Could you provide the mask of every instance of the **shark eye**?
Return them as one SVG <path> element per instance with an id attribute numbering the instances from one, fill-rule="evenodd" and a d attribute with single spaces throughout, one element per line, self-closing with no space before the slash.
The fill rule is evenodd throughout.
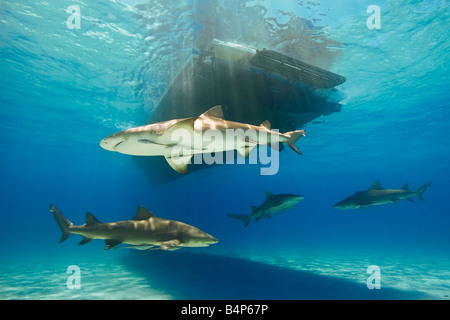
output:
<path id="1" fill-rule="evenodd" d="M 139 139 L 138 142 L 141 143 L 148 144 L 153 142 L 147 139 Z"/>

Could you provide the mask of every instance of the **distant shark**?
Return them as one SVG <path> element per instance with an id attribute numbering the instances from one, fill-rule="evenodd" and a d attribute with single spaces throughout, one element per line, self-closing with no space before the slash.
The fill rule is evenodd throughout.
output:
<path id="1" fill-rule="evenodd" d="M 281 212 L 286 210 L 292 208 L 305 198 L 301 195 L 289 194 L 279 194 L 275 195 L 269 192 L 266 192 L 266 201 L 259 207 L 251 206 L 252 213 L 250 215 L 246 215 L 228 214 L 229 217 L 237 219 L 244 222 L 244 227 L 247 227 L 251 220 L 255 218 L 255 223 L 256 222 L 263 217 L 269 218 L 275 213 Z"/>
<path id="2" fill-rule="evenodd" d="M 375 181 L 368 190 L 360 191 L 346 198 L 332 207 L 341 210 L 363 208 L 378 205 L 397 202 L 403 200 L 414 201 L 410 198 L 416 196 L 423 201 L 422 195 L 427 188 L 431 186 L 431 182 L 425 184 L 416 191 L 410 191 L 407 182 L 402 189 L 383 189 L 381 186 L 379 181 Z"/>
<path id="3" fill-rule="evenodd" d="M 305 130 L 299 130 L 282 133 L 271 130 L 269 121 L 265 121 L 259 126 L 224 120 L 222 106 L 215 106 L 197 117 L 170 120 L 133 128 L 113 134 L 101 140 L 100 146 L 107 150 L 137 156 L 164 156 L 171 167 L 179 173 L 186 174 L 188 165 L 194 154 L 209 153 L 236 150 L 244 157 L 248 157 L 250 151 L 258 145 L 268 144 L 275 148 L 281 143 L 287 143 L 296 153 L 301 154 L 295 145 L 296 141 L 305 134 Z M 210 130 L 220 133 L 220 138 L 216 138 L 216 134 L 212 134 L 214 138 L 205 139 L 204 133 Z M 246 135 L 252 131 L 253 136 Z M 231 133 L 242 133 L 236 135 Z"/>
<path id="4" fill-rule="evenodd" d="M 100 223 L 91 213 L 87 212 L 86 217 L 86 224 L 78 226 L 74 225 L 54 206 L 50 204 L 50 210 L 53 214 L 62 232 L 62 236 L 59 242 L 62 242 L 72 233 L 81 235 L 83 238 L 79 244 L 81 245 L 89 242 L 93 239 L 103 239 L 106 245 L 105 250 L 112 248 L 121 243 L 126 243 L 132 245 L 126 248 L 135 248 L 140 250 L 158 248 L 162 250 L 176 250 L 182 247 L 204 247 L 219 242 L 216 238 L 197 228 L 181 222 L 159 218 L 143 207 L 139 205 L 136 215 L 133 219 L 129 220 L 107 223 Z"/>

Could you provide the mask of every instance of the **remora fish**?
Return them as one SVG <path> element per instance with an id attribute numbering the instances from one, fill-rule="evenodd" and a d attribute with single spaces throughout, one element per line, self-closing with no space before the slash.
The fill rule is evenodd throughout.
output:
<path id="1" fill-rule="evenodd" d="M 410 191 L 407 182 L 402 189 L 383 189 L 381 186 L 379 181 L 375 181 L 368 190 L 360 191 L 350 196 L 333 206 L 333 208 L 344 210 L 349 209 L 365 208 L 366 207 L 390 203 L 394 203 L 403 200 L 414 201 L 410 198 L 416 196 L 423 201 L 422 195 L 427 188 L 431 186 L 431 182 L 425 184 L 416 191 Z"/>
<path id="2" fill-rule="evenodd" d="M 277 132 L 270 129 L 270 124 L 267 120 L 259 126 L 224 120 L 221 106 L 217 106 L 210 109 L 198 117 L 170 120 L 129 129 L 116 133 L 101 140 L 100 146 L 107 150 L 137 156 L 164 156 L 171 167 L 178 172 L 183 174 L 187 173 L 187 166 L 194 154 L 219 152 L 231 150 L 237 150 L 242 156 L 247 157 L 251 150 L 258 145 L 268 144 L 275 148 L 278 143 L 287 143 L 295 152 L 302 154 L 295 145 L 296 141 L 305 134 L 305 130 L 299 130 L 282 133 Z M 205 132 L 209 132 L 208 137 L 205 139 Z M 248 131 L 254 135 L 247 135 Z M 216 131 L 211 133 L 209 130 Z"/>
<path id="3" fill-rule="evenodd" d="M 169 220 L 157 217 L 144 207 L 139 206 L 136 215 L 132 220 L 128 220 L 108 223 L 100 223 L 91 213 L 87 212 L 86 217 L 86 224 L 78 226 L 74 225 L 54 206 L 50 204 L 50 209 L 62 231 L 62 236 L 59 242 L 63 242 L 71 233 L 82 235 L 83 239 L 79 244 L 84 244 L 89 242 L 93 239 L 103 239 L 106 245 L 105 250 L 112 248 L 123 242 L 131 245 L 131 248 L 141 249 L 150 249 L 158 246 L 162 250 L 174 250 L 184 247 L 203 247 L 219 242 L 216 238 L 197 228 L 178 221 Z"/>
<path id="4" fill-rule="evenodd" d="M 246 215 L 228 214 L 229 217 L 237 219 L 245 223 L 244 227 L 247 227 L 251 220 L 255 218 L 255 223 L 256 222 L 263 217 L 270 218 L 272 214 L 280 212 L 292 208 L 302 200 L 305 198 L 301 195 L 289 194 L 279 194 L 275 195 L 269 192 L 266 192 L 266 201 L 259 207 L 251 206 L 252 213 L 250 215 Z"/>

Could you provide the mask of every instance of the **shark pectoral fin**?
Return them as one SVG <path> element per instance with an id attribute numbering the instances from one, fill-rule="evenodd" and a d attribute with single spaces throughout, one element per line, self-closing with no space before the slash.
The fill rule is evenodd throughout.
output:
<path id="1" fill-rule="evenodd" d="M 181 174 L 187 174 L 188 169 L 188 165 L 190 162 L 193 155 L 192 154 L 184 156 L 178 157 L 165 156 L 165 158 L 169 165 L 176 171 Z"/>
<path id="2" fill-rule="evenodd" d="M 181 242 L 177 239 L 173 239 L 168 241 L 158 242 L 160 246 L 160 250 L 161 250 L 168 251 L 166 250 L 172 251 L 176 250 L 180 248 L 180 246 L 179 246 Z"/>
<path id="3" fill-rule="evenodd" d="M 105 240 L 104 240 L 106 245 L 104 249 L 107 250 L 112 248 L 121 243 L 123 242 L 121 240 L 107 239 Z"/>
<path id="4" fill-rule="evenodd" d="M 178 133 L 176 135 L 178 138 L 185 133 L 187 133 L 191 134 L 194 130 L 194 124 L 197 118 L 193 117 L 194 118 L 187 118 L 176 122 L 169 127 L 163 132 L 162 131 L 162 135 L 172 138 L 174 133 Z M 173 141 L 174 144 L 178 144 L 180 142 L 178 141 Z"/>
<path id="5" fill-rule="evenodd" d="M 94 239 L 87 237 L 83 236 L 83 239 L 77 244 L 81 245 L 85 244 L 91 241 L 92 240 Z"/>
<path id="6" fill-rule="evenodd" d="M 250 152 L 255 148 L 256 144 L 253 144 L 253 145 L 238 147 L 237 150 L 239 154 L 245 158 L 248 158 Z"/>

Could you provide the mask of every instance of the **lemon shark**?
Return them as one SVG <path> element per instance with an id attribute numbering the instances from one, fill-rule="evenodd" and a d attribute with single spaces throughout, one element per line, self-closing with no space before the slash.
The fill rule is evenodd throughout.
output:
<path id="1" fill-rule="evenodd" d="M 383 189 L 379 181 L 375 181 L 368 190 L 359 191 L 336 204 L 332 207 L 341 210 L 362 208 L 389 203 L 395 203 L 401 200 L 407 200 L 413 202 L 412 197 L 416 196 L 423 201 L 422 195 L 427 188 L 431 186 L 431 182 L 426 183 L 416 191 L 409 190 L 408 182 L 405 184 L 402 189 Z"/>
<path id="2" fill-rule="evenodd" d="M 264 203 L 259 207 L 251 206 L 252 213 L 248 215 L 228 214 L 229 217 L 239 220 L 244 222 L 244 227 L 248 226 L 253 218 L 256 222 L 264 217 L 269 218 L 275 213 L 281 212 L 286 210 L 292 208 L 305 198 L 301 195 L 289 194 L 277 194 L 275 195 L 270 192 L 266 192 L 266 199 Z"/>
<path id="3" fill-rule="evenodd" d="M 62 232 L 62 236 L 59 242 L 63 242 L 71 233 L 81 235 L 83 238 L 79 244 L 85 244 L 94 239 L 103 239 L 106 245 L 105 250 L 112 248 L 121 243 L 131 244 L 128 248 L 133 248 L 143 250 L 157 248 L 164 250 L 176 250 L 182 247 L 205 247 L 218 242 L 216 238 L 197 228 L 179 221 L 169 220 L 157 217 L 148 210 L 140 205 L 134 218 L 130 220 L 121 221 L 106 223 L 99 222 L 91 213 L 87 212 L 86 217 L 86 224 L 78 226 L 74 225 L 54 206 L 50 204 L 50 210 L 53 214 Z"/>
<path id="4" fill-rule="evenodd" d="M 297 153 L 302 154 L 295 145 L 296 141 L 305 134 L 305 130 L 298 130 L 282 133 L 272 130 L 268 121 L 263 122 L 260 126 L 225 120 L 221 106 L 215 106 L 197 117 L 170 120 L 133 128 L 115 133 L 101 140 L 100 145 L 104 149 L 130 155 L 141 156 L 164 156 L 171 167 L 179 173 L 186 174 L 188 165 L 191 161 L 192 156 L 196 154 L 214 153 L 232 150 L 237 150 L 242 156 L 247 157 L 252 149 L 259 145 L 269 145 L 277 150 L 279 143 L 285 143 Z"/>

